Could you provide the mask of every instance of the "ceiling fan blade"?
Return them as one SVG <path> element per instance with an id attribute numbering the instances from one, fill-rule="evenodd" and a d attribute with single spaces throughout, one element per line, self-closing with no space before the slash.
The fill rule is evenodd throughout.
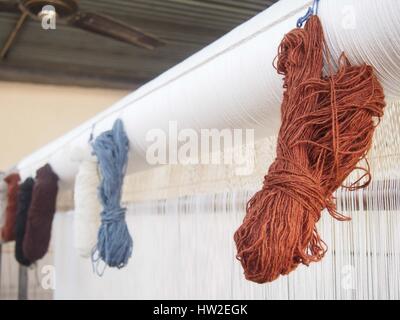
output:
<path id="1" fill-rule="evenodd" d="M 16 13 L 20 13 L 19 5 L 17 0 L 12 1 L 6 0 L 8 1 L 0 1 L 0 12 Z"/>
<path id="2" fill-rule="evenodd" d="M 11 32 L 6 40 L 5 44 L 3 46 L 0 51 L 0 60 L 4 60 L 6 57 L 15 40 L 16 39 L 18 34 L 25 22 L 28 17 L 28 15 L 26 12 L 22 12 L 14 28 Z"/>
<path id="3" fill-rule="evenodd" d="M 165 44 L 161 40 L 156 37 L 146 33 L 125 23 L 116 20 L 107 16 L 88 12 L 77 12 L 68 22 L 69 24 L 79 28 L 124 42 L 148 49 L 154 49 Z"/>

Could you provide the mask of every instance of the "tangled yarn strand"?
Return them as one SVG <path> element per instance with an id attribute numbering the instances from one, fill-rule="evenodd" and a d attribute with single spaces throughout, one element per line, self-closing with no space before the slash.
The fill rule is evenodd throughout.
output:
<path id="1" fill-rule="evenodd" d="M 328 249 L 319 235 L 315 224 L 320 220 L 322 210 L 326 209 L 335 218 L 342 221 L 349 219 L 337 213 L 332 194 L 344 181 L 353 170 L 360 169 L 357 164 L 364 159 L 371 146 L 373 134 L 376 126 L 374 120 L 383 116 L 383 110 L 385 106 L 383 90 L 374 73 L 372 67 L 366 65 L 352 66 L 343 54 L 339 61 L 339 71 L 335 74 L 323 75 L 324 57 L 327 50 L 321 24 L 317 16 L 311 16 L 303 29 L 297 28 L 286 35 L 279 48 L 276 66 L 278 73 L 284 76 L 284 93 L 282 105 L 282 118 L 277 147 L 277 156 L 264 179 L 263 188 L 252 197 L 247 205 L 246 215 L 242 224 L 233 236 L 237 247 L 237 259 L 241 262 L 247 279 L 259 283 L 269 282 L 292 271 L 300 264 L 308 265 L 322 259 Z M 367 186 L 369 180 L 363 185 L 359 179 L 349 187 L 353 190 Z M 369 168 L 363 168 L 365 178 L 370 178 Z"/>
<path id="2" fill-rule="evenodd" d="M 104 132 L 97 138 L 93 144 L 93 151 L 98 160 L 101 178 L 99 190 L 99 196 L 103 209 L 101 216 L 101 225 L 98 234 L 98 238 L 97 245 L 92 254 L 92 261 L 97 263 L 99 259 L 104 261 L 107 266 L 121 268 L 127 264 L 132 253 L 133 243 L 125 219 L 126 208 L 122 208 L 120 204 L 123 181 L 126 169 L 129 147 L 129 141 L 124 130 L 122 121 L 119 118 L 114 124 L 112 130 Z"/>

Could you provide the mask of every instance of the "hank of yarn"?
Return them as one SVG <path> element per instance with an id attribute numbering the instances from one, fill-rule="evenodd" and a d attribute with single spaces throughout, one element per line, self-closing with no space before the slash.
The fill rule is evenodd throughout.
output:
<path id="1" fill-rule="evenodd" d="M 349 220 L 337 212 L 334 203 L 333 193 L 354 169 L 361 170 L 361 178 L 348 187 L 352 190 L 367 186 L 371 178 L 369 170 L 356 165 L 365 158 L 371 144 L 377 121 L 382 116 L 385 105 L 383 90 L 375 75 L 372 67 L 367 65 L 352 66 L 343 54 L 340 60 L 338 73 L 323 76 L 324 58 L 327 48 L 325 44 L 322 26 L 317 16 L 312 16 L 303 29 L 298 28 L 287 34 L 280 45 L 277 62 L 278 73 L 284 75 L 284 95 L 282 105 L 282 121 L 277 143 L 277 157 L 265 177 L 262 189 L 251 198 L 247 205 L 246 215 L 242 224 L 233 236 L 237 247 L 237 257 L 243 267 L 247 279 L 259 283 L 272 281 L 281 275 L 287 275 L 300 264 L 308 265 L 322 259 L 328 248 L 317 232 L 316 224 L 319 220 L 323 209 L 327 209 L 332 216 L 339 220 Z M 332 69 L 328 59 L 328 68 Z"/>
<path id="2" fill-rule="evenodd" d="M 17 204 L 17 197 L 19 185 L 20 177 L 18 173 L 14 173 L 7 176 L 4 180 L 7 184 L 7 203 L 4 216 L 4 221 L 3 225 L 1 229 L 1 240 L 4 242 L 15 241 L 15 227 Z"/>
<path id="3" fill-rule="evenodd" d="M 92 262 L 98 262 L 100 258 L 110 267 L 122 268 L 126 265 L 132 253 L 133 242 L 125 220 L 125 215 L 126 209 L 120 206 L 123 181 L 126 169 L 129 147 L 129 141 L 124 129 L 122 120 L 118 119 L 114 124 L 112 130 L 105 132 L 98 136 L 93 144 L 93 151 L 97 158 L 100 171 L 101 179 L 99 190 L 99 197 L 104 210 L 101 213 L 101 225 L 99 229 L 97 245 L 92 255 Z"/>
<path id="4" fill-rule="evenodd" d="M 7 203 L 7 184 L 4 180 L 4 174 L 2 173 L 0 173 L 0 230 L 3 225 L 4 221 L 4 217 Z"/>
<path id="5" fill-rule="evenodd" d="M 54 172 L 49 164 L 47 164 L 39 169 L 36 174 L 35 182 L 32 193 L 31 203 L 28 211 L 25 234 L 23 241 L 23 253 L 26 259 L 33 263 L 42 258 L 47 253 L 50 241 L 52 224 L 53 218 L 56 211 L 56 202 L 58 191 L 58 177 Z"/>
<path id="6" fill-rule="evenodd" d="M 100 179 L 97 168 L 97 163 L 93 160 L 83 160 L 80 165 L 78 174 L 77 174 L 75 182 L 74 199 L 74 245 L 79 254 L 83 257 L 89 257 L 97 241 L 97 235 L 100 224 L 100 218 L 101 206 L 97 196 L 98 188 L 100 183 Z"/>
<path id="7" fill-rule="evenodd" d="M 31 178 L 27 178 L 19 187 L 17 205 L 17 211 L 15 229 L 16 240 L 15 245 L 15 258 L 20 264 L 28 267 L 32 263 L 24 256 L 23 249 L 23 242 L 25 234 L 28 211 L 30 207 L 33 188 L 34 184 L 34 180 Z"/>

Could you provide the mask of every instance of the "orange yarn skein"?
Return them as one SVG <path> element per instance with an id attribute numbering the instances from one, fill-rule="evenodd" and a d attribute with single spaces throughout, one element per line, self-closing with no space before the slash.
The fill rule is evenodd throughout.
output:
<path id="1" fill-rule="evenodd" d="M 242 224 L 233 236 L 237 247 L 237 259 L 241 262 L 247 279 L 259 283 L 269 282 L 292 271 L 300 264 L 308 265 L 322 259 L 327 251 L 327 247 L 319 235 L 316 226 L 321 216 L 322 210 L 326 209 L 335 218 L 342 221 L 350 219 L 336 212 L 333 193 L 344 181 L 354 169 L 364 170 L 363 176 L 347 188 L 354 190 L 367 186 L 371 178 L 369 168 L 361 168 L 356 165 L 365 158 L 371 146 L 377 119 L 383 116 L 385 104 L 383 90 L 375 75 L 372 67 L 367 65 L 352 66 L 343 53 L 339 61 L 338 73 L 323 76 L 324 54 L 329 57 L 324 39 L 323 29 L 318 16 L 312 16 L 307 22 L 304 28 L 296 28 L 285 36 L 280 46 L 276 63 L 278 73 L 284 75 L 284 93 L 281 111 L 282 122 L 278 138 L 276 159 L 265 177 L 262 189 L 253 196 L 247 205 L 246 215 Z M 332 69 L 328 59 L 328 68 Z"/>

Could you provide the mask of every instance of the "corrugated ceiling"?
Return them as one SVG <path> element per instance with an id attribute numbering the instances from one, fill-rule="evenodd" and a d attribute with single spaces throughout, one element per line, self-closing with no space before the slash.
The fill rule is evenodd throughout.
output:
<path id="1" fill-rule="evenodd" d="M 121 20 L 154 34 L 166 41 L 167 45 L 154 51 L 148 51 L 57 23 L 57 30 L 43 30 L 38 22 L 30 21 L 24 26 L 6 60 L 0 63 L 0 79 L 21 81 L 131 89 L 150 80 L 268 7 L 276 1 L 248 0 L 81 0 L 79 3 L 81 10 L 102 13 Z M 3 44 L 8 34 L 13 28 L 18 17 L 14 14 L 0 13 L 0 44 Z"/>

